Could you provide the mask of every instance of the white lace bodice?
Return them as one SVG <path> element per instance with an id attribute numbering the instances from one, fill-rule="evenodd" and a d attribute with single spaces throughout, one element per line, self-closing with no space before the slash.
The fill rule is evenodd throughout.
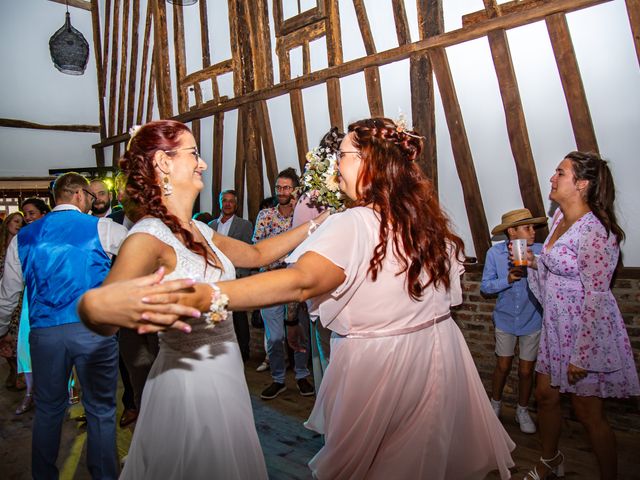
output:
<path id="1" fill-rule="evenodd" d="M 198 221 L 194 222 L 222 264 L 223 270 L 207 265 L 202 257 L 186 248 L 160 219 L 154 218 L 145 218 L 136 223 L 130 230 L 128 236 L 137 233 L 145 233 L 153 236 L 173 248 L 176 254 L 176 267 L 174 271 L 165 276 L 165 280 L 173 280 L 187 278 L 193 278 L 200 282 L 213 283 L 219 281 L 235 279 L 235 268 L 231 262 L 214 244 L 212 240 L 214 231 L 204 223 Z M 231 314 L 226 320 L 212 328 L 205 328 L 207 325 L 203 317 L 189 321 L 192 327 L 192 332 L 188 334 L 175 330 L 169 330 L 159 334 L 161 342 L 174 350 L 191 351 L 203 345 L 217 343 L 224 341 L 236 341 Z"/>

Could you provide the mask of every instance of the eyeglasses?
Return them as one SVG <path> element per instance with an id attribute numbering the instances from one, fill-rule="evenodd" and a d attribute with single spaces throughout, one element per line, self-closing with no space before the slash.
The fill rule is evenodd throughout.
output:
<path id="1" fill-rule="evenodd" d="M 92 193 L 92 192 L 88 190 L 83 188 L 82 190 L 88 195 L 92 197 L 92 198 L 94 202 L 97 198 L 96 195 Z"/>
<path id="2" fill-rule="evenodd" d="M 180 151 L 189 150 L 194 150 L 190 153 L 193 154 L 195 159 L 197 160 L 201 158 L 197 146 L 193 146 L 195 147 L 187 147 L 178 149 L 163 151 L 166 153 L 175 153 Z"/>
<path id="3" fill-rule="evenodd" d="M 346 151 L 338 150 L 338 159 L 340 160 L 347 154 L 354 154 L 358 155 L 361 153 L 357 151 Z"/>
<path id="4" fill-rule="evenodd" d="M 288 192 L 293 190 L 293 187 L 291 186 L 286 185 L 284 186 L 276 185 L 275 187 L 275 191 L 278 192 Z"/>

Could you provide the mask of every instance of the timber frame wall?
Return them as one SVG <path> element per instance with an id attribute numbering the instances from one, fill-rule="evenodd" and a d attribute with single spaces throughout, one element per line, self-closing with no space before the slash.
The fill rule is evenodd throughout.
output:
<path id="1" fill-rule="evenodd" d="M 200 119 L 213 116 L 212 196 L 216 198 L 221 189 L 224 113 L 238 109 L 235 186 L 243 206 L 245 181 L 249 186 L 247 200 L 250 218 L 255 217 L 264 190 L 263 163 L 272 188 L 278 168 L 266 100 L 283 95 L 289 95 L 297 150 L 302 167 L 308 146 L 302 89 L 319 84 L 326 84 L 331 125 L 344 129 L 339 79 L 363 71 L 371 116 L 384 115 L 378 67 L 409 58 L 413 126 L 426 137 L 426 147 L 418 162 L 437 187 L 437 157 L 435 135 L 434 74 L 440 91 L 476 254 L 480 262 L 491 245 L 488 224 L 461 111 L 445 48 L 483 37 L 488 39 L 504 109 L 507 129 L 523 203 L 536 216 L 545 216 L 543 202 L 506 32 L 513 28 L 539 21 L 545 21 L 563 88 L 578 150 L 599 150 L 565 14 L 611 0 L 521 0 L 497 5 L 496 0 L 483 0 L 485 9 L 464 16 L 462 28 L 444 33 L 443 0 L 416 0 L 420 40 L 411 43 L 404 0 L 391 0 L 399 47 L 377 52 L 363 0 L 352 0 L 367 56 L 343 62 L 338 0 L 316 0 L 316 7 L 284 20 L 281 0 L 272 0 L 280 83 L 274 83 L 267 0 L 228 0 L 231 58 L 211 65 L 211 48 L 208 33 L 207 0 L 198 0 L 201 27 L 202 70 L 186 73 L 183 7 L 160 0 L 148 0 L 146 11 L 141 11 L 141 0 L 103 0 L 105 16 L 101 20 L 99 0 L 76 1 L 91 9 L 99 93 L 101 142 L 94 145 L 97 167 L 105 166 L 104 148 L 111 146 L 115 165 L 131 126 L 151 120 L 156 107 L 160 117 L 190 122 L 198 144 L 202 138 Z M 311 72 L 309 42 L 322 37 L 326 39 L 328 68 Z M 640 0 L 625 0 L 636 52 L 640 62 Z M 303 76 L 291 79 L 290 51 L 302 48 Z M 217 77 L 227 74 L 233 75 L 233 98 L 220 96 Z M 210 82 L 213 99 L 203 102 L 203 84 Z M 168 33 L 167 8 L 173 8 L 173 38 Z M 170 61 L 175 67 L 176 86 L 171 83 Z M 170 60 L 170 40 L 175 54 Z M 538 232 L 540 239 L 548 232 Z"/>

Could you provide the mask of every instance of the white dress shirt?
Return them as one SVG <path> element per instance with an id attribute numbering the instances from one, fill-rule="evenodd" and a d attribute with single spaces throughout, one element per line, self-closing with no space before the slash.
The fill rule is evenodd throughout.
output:
<path id="1" fill-rule="evenodd" d="M 0 283 L 0 337 L 4 336 L 7 332 L 12 313 L 16 307 L 24 287 L 23 273 L 18 253 L 17 236 L 16 234 L 9 244 L 5 258 L 4 274 Z M 111 257 L 117 254 L 120 247 L 127 235 L 127 229 L 109 218 L 98 218 L 97 228 L 101 245 L 106 253 Z M 68 210 L 74 210 L 81 212 L 79 208 L 70 204 L 62 204 L 55 207 L 52 212 Z"/>
<path id="2" fill-rule="evenodd" d="M 223 223 L 222 220 L 222 216 L 219 217 L 218 221 L 217 232 L 222 234 L 226 236 L 228 236 L 230 228 L 234 218 L 235 218 L 235 214 L 234 213 L 227 221 Z"/>

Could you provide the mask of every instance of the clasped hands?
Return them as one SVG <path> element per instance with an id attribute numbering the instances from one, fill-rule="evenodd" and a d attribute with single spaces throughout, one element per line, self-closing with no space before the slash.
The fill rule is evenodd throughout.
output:
<path id="1" fill-rule="evenodd" d="M 118 327 L 134 329 L 141 334 L 152 333 L 169 329 L 177 329 L 187 333 L 191 331 L 191 326 L 180 318 L 199 318 L 202 312 L 194 308 L 180 303 L 186 295 L 194 292 L 197 287 L 194 279 L 173 280 L 161 283 L 166 271 L 162 268 L 150 275 L 130 280 L 111 283 L 85 293 L 78 306 L 78 313 L 88 327 L 100 334 L 107 335 L 114 334 Z"/>

